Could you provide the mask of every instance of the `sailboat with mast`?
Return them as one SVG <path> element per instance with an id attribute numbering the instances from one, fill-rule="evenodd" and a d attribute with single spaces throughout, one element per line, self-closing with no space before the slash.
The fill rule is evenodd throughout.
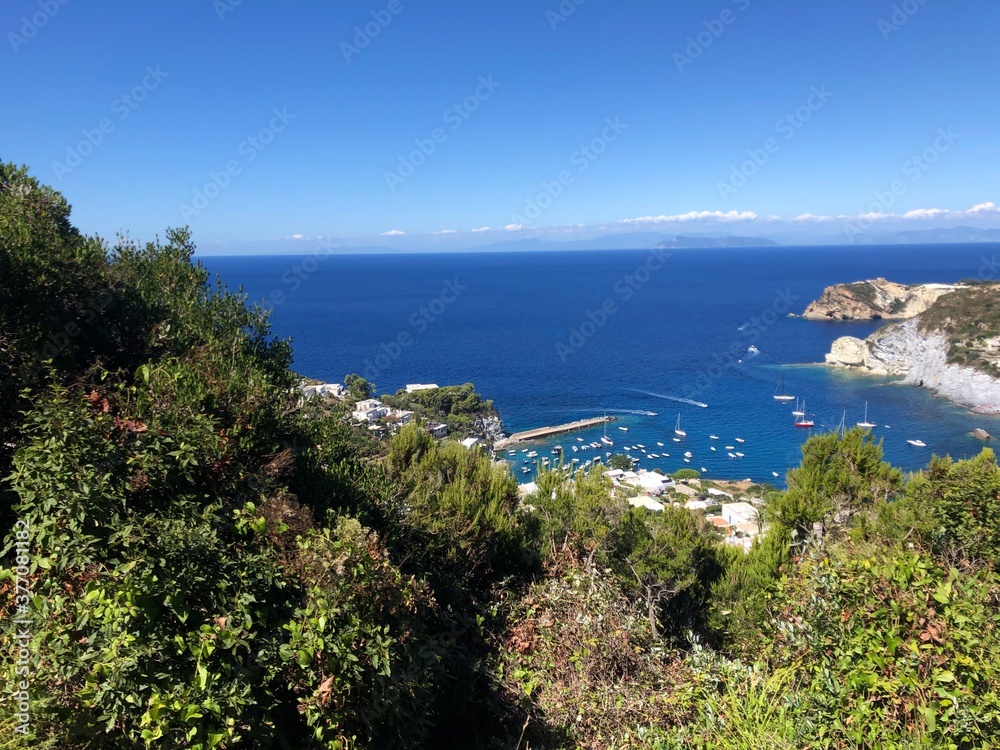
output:
<path id="1" fill-rule="evenodd" d="M 877 424 L 868 421 L 867 413 L 868 411 L 868 403 L 866 400 L 865 405 L 865 413 L 863 421 L 857 423 L 858 426 L 867 429 L 872 429 L 878 426 Z"/>
<path id="2" fill-rule="evenodd" d="M 773 396 L 774 400 L 781 402 L 787 402 L 795 400 L 795 396 L 786 393 L 784 387 L 785 378 L 783 374 L 780 383 Z"/>
<path id="3" fill-rule="evenodd" d="M 796 408 L 790 413 L 794 416 L 798 417 L 805 416 L 805 412 L 803 411 L 798 399 L 796 399 Z"/>
<path id="4" fill-rule="evenodd" d="M 797 417 L 795 423 L 795 427 L 800 428 L 811 428 L 815 426 L 815 421 L 805 416 L 805 401 L 803 398 L 802 405 L 803 416 Z"/>
<path id="5" fill-rule="evenodd" d="M 613 441 L 607 436 L 607 416 L 605 413 L 604 418 L 604 435 L 600 438 L 601 442 L 607 445 L 613 445 Z"/>
<path id="6" fill-rule="evenodd" d="M 687 433 L 681 429 L 680 414 L 678 414 L 676 422 L 674 431 L 675 435 L 682 437 L 686 437 Z"/>

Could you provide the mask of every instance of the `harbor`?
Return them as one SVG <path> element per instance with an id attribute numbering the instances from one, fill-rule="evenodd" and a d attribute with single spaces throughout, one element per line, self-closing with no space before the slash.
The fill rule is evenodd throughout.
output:
<path id="1" fill-rule="evenodd" d="M 512 434 L 502 442 L 498 442 L 495 447 L 499 449 L 511 445 L 538 440 L 542 440 L 548 437 L 584 429 L 615 421 L 615 417 L 605 416 L 581 420 L 560 425 L 533 429 Z"/>

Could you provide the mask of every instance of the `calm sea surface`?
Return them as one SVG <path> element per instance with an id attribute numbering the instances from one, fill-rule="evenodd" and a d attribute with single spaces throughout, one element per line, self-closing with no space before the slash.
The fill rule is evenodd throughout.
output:
<path id="1" fill-rule="evenodd" d="M 867 336 L 879 323 L 824 323 L 784 317 L 789 310 L 798 313 L 828 285 L 881 276 L 900 282 L 950 282 L 965 278 L 993 278 L 1000 245 L 960 245 L 706 250 L 521 253 L 306 256 L 203 258 L 202 262 L 232 287 L 242 286 L 251 299 L 272 308 L 275 334 L 292 339 L 298 372 L 336 383 L 349 371 L 366 374 L 383 394 L 416 382 L 450 384 L 470 382 L 495 403 L 509 432 L 607 414 L 619 417 L 607 430 L 617 452 L 641 444 L 662 458 L 641 460 L 643 468 L 706 468 L 711 476 L 774 482 L 800 460 L 799 447 L 810 431 L 793 427 L 792 407 L 772 399 L 783 378 L 785 392 L 804 398 L 818 430 L 835 429 L 845 411 L 848 426 L 862 420 L 866 400 L 889 461 L 909 471 L 923 467 L 932 453 L 969 457 L 983 446 L 967 434 L 977 425 L 1000 435 L 1000 418 L 974 415 L 921 389 L 815 366 L 839 335 Z M 568 450 L 579 438 L 598 440 L 602 429 L 562 436 L 534 448 L 542 452 L 558 442 Z M 672 441 L 677 416 L 688 436 L 681 444 Z M 921 438 L 928 448 L 913 448 L 905 440 Z M 727 444 L 746 457 L 728 458 Z M 683 451 L 692 452 L 691 464 L 683 463 Z M 568 454 L 586 460 L 593 451 Z"/>

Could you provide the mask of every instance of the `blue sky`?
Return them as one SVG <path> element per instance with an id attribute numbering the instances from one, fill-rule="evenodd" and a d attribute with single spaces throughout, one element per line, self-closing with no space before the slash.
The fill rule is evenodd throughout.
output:
<path id="1" fill-rule="evenodd" d="M 566 238 L 638 230 L 669 233 L 722 231 L 769 237 L 804 227 L 819 234 L 868 213 L 877 227 L 999 226 L 1000 106 L 998 91 L 1000 6 L 995 0 L 807 3 L 789 0 L 721 0 L 683 3 L 532 0 L 421 3 L 414 0 L 271 2 L 188 0 L 156 3 L 8 0 L 0 10 L 0 82 L 7 108 L 0 124 L 1 158 L 25 164 L 68 196 L 80 227 L 110 237 L 122 229 L 143 240 L 169 226 L 190 224 L 205 252 L 291 251 L 321 234 L 354 245 L 456 247 L 530 236 Z"/>

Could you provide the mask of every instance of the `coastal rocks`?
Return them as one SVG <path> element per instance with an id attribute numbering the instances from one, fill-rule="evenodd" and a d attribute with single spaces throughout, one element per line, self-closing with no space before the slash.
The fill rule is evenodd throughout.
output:
<path id="1" fill-rule="evenodd" d="M 827 364 L 846 367 L 872 374 L 887 376 L 903 376 L 903 383 L 925 387 L 954 402 L 984 411 L 1000 402 L 1000 381 L 974 368 L 948 363 L 947 341 L 940 333 L 919 331 L 917 319 L 886 325 L 863 341 L 852 337 L 844 337 L 835 341 L 831 353 L 826 356 Z"/>
<path id="2" fill-rule="evenodd" d="M 502 422 L 499 416 L 495 414 L 488 416 L 478 416 L 474 419 L 472 431 L 475 436 L 479 438 L 488 445 L 494 445 L 505 439 L 506 435 Z"/>
<path id="3" fill-rule="evenodd" d="M 987 431 L 982 428 L 976 428 L 970 432 L 970 435 L 975 438 L 985 441 L 989 441 L 991 439 L 991 435 Z"/>
<path id="4" fill-rule="evenodd" d="M 865 341 L 854 337 L 846 336 L 837 339 L 833 342 L 831 350 L 825 357 L 827 364 L 848 367 L 865 367 L 865 356 L 867 352 L 867 347 Z"/>
<path id="5" fill-rule="evenodd" d="M 923 313 L 942 295 L 965 287 L 958 285 L 937 284 L 907 285 L 891 282 L 881 278 L 827 287 L 819 299 L 809 304 L 802 317 L 814 320 L 856 320 L 907 319 Z"/>

